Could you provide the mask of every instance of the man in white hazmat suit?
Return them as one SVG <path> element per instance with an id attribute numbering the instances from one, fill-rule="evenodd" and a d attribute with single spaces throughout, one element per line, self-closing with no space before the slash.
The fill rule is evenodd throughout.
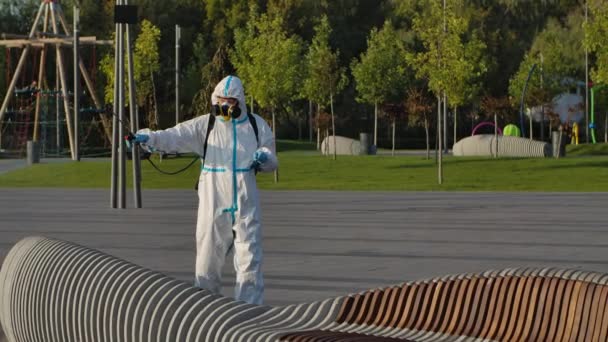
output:
<path id="1" fill-rule="evenodd" d="M 233 247 L 236 276 L 235 298 L 254 304 L 262 304 L 264 285 L 262 273 L 262 243 L 259 199 L 255 171 L 270 172 L 278 167 L 273 134 L 267 123 L 257 115 L 248 116 L 242 80 L 234 76 L 228 76 L 218 83 L 210 99 L 216 111 L 211 130 L 207 132 L 211 114 L 203 115 L 165 130 L 155 131 L 144 129 L 137 132 L 134 141 L 154 150 L 183 153 L 192 152 L 204 157 L 198 188 L 199 204 L 196 237 L 197 248 L 195 285 L 216 293 L 220 293 L 222 269 L 226 256 Z M 257 126 L 257 137 L 251 118 L 255 119 Z M 206 154 L 204 150 L 207 133 L 208 138 Z"/>

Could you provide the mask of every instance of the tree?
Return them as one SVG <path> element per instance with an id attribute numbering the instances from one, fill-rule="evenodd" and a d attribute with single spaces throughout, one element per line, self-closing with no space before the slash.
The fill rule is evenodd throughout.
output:
<path id="1" fill-rule="evenodd" d="M 544 117 L 545 107 L 550 106 L 553 98 L 557 95 L 569 89 L 574 85 L 576 80 L 584 79 L 584 64 L 580 62 L 584 59 L 584 50 L 582 45 L 583 37 L 582 25 L 583 21 L 583 16 L 580 10 L 570 14 L 564 24 L 554 19 L 549 20 L 546 27 L 535 39 L 530 49 L 526 54 L 517 72 L 510 80 L 509 93 L 514 105 L 520 103 L 525 84 L 533 65 L 537 65 L 528 83 L 525 98 L 527 104 L 532 107 L 537 106 L 542 106 L 541 119 L 541 139 L 544 139 Z"/>
<path id="2" fill-rule="evenodd" d="M 453 77 L 453 68 L 464 69 L 462 59 L 464 51 L 460 36 L 466 31 L 466 23 L 464 19 L 456 16 L 451 5 L 446 11 L 447 15 L 446 22 L 446 33 L 442 24 L 443 20 L 443 10 L 439 3 L 433 1 L 426 12 L 417 12 L 413 20 L 413 28 L 421 42 L 424 50 L 407 54 L 408 61 L 415 71 L 418 78 L 426 80 L 431 91 L 437 96 L 450 88 Z"/>
<path id="3" fill-rule="evenodd" d="M 141 30 L 135 42 L 133 61 L 134 67 L 134 78 L 137 86 L 136 91 L 138 105 L 147 107 L 149 113 L 153 113 L 150 109 L 153 105 L 156 112 L 158 104 L 154 100 L 155 93 L 154 74 L 159 71 L 160 65 L 160 60 L 158 48 L 158 43 L 160 39 L 160 30 L 149 21 L 145 20 L 141 24 Z M 100 64 L 102 71 L 106 77 L 107 81 L 104 93 L 106 102 L 112 103 L 114 94 L 113 88 L 114 84 L 114 55 L 113 52 L 104 56 Z M 158 124 L 158 117 L 148 117 L 148 124 L 154 127 Z M 125 63 L 125 71 L 127 62 L 128 54 L 126 54 Z M 128 103 L 129 90 L 125 94 Z"/>
<path id="4" fill-rule="evenodd" d="M 301 59 L 303 44 L 300 38 L 296 36 L 288 36 L 283 27 L 284 23 L 281 17 L 271 17 L 263 13 L 252 25 L 252 31 L 246 34 L 237 34 L 233 55 L 249 56 L 248 65 L 246 60 L 236 58 L 234 62 L 238 72 L 246 77 L 248 91 L 252 94 L 260 105 L 271 110 L 273 131 L 276 138 L 276 110 L 281 109 L 289 102 L 298 97 L 302 76 L 302 63 Z M 278 174 L 275 170 L 275 182 L 278 181 Z"/>
<path id="5" fill-rule="evenodd" d="M 495 158 L 499 157 L 498 156 L 498 118 L 502 119 L 509 118 L 513 111 L 510 101 L 507 97 L 501 97 L 485 96 L 482 100 L 481 104 L 481 108 L 488 118 L 493 117 L 495 129 L 494 132 L 496 145 L 495 146 Z"/>
<path id="6" fill-rule="evenodd" d="M 208 114 L 211 107 L 210 93 L 211 95 L 215 87 L 224 76 L 225 75 L 226 65 L 228 62 L 228 54 L 225 47 L 218 47 L 210 62 L 203 64 L 201 68 L 200 88 L 195 95 L 192 102 L 193 112 L 193 116 Z"/>
<path id="7" fill-rule="evenodd" d="M 259 31 L 256 25 L 262 19 L 259 17 L 257 5 L 250 8 L 250 15 L 245 28 L 236 30 L 235 35 L 235 39 L 233 47 L 229 52 L 230 62 L 233 64 L 245 86 L 246 91 L 251 92 L 248 85 L 254 82 L 254 75 L 252 74 L 253 62 L 253 55 L 256 50 L 255 44 L 258 42 Z"/>
<path id="8" fill-rule="evenodd" d="M 160 65 L 158 45 L 160 40 L 161 31 L 148 20 L 143 20 L 141 24 L 141 30 L 135 42 L 134 57 L 134 74 L 137 85 L 137 101 L 140 106 L 145 106 L 149 114 L 148 119 L 148 123 L 150 127 L 155 128 L 158 126 L 158 104 L 156 100 L 156 90 L 154 76 L 160 69 Z M 154 118 L 150 115 L 154 112 Z M 153 105 L 154 111 L 151 110 Z"/>
<path id="9" fill-rule="evenodd" d="M 515 99 L 519 99 L 530 69 L 533 64 L 539 65 L 537 71 L 540 72 L 542 66 L 542 87 L 555 95 L 572 85 L 563 82 L 569 79 L 581 79 L 584 75 L 584 66 L 581 62 L 584 58 L 584 51 L 581 43 L 583 39 L 583 32 L 581 28 L 583 18 L 580 12 L 569 15 L 567 22 L 563 24 L 556 20 L 550 20 L 545 28 L 535 39 L 530 49 L 524 57 L 517 72 L 511 79 L 508 93 Z M 539 74 L 531 78 L 527 88 L 532 91 L 541 87 L 541 78 Z"/>
<path id="10" fill-rule="evenodd" d="M 358 59 L 354 59 L 351 64 L 351 70 L 356 82 L 357 96 L 356 101 L 374 105 L 374 145 L 377 145 L 378 105 L 402 98 L 405 86 L 408 82 L 407 65 L 405 59 L 406 51 L 403 42 L 399 39 L 395 39 L 396 33 L 390 21 L 386 21 L 381 30 L 372 29 L 369 37 L 367 49 Z"/>
<path id="11" fill-rule="evenodd" d="M 432 122 L 433 116 L 432 114 L 433 106 L 429 95 L 421 90 L 416 88 L 411 88 L 407 94 L 405 105 L 408 115 L 409 124 L 415 126 L 421 125 L 425 128 L 426 144 L 426 158 L 430 159 L 429 129 L 430 123 Z"/>
<path id="12" fill-rule="evenodd" d="M 487 69 L 486 59 L 484 54 L 485 44 L 477 38 L 477 34 L 473 33 L 467 42 L 462 43 L 456 46 L 456 54 L 458 57 L 451 61 L 449 67 L 452 73 L 452 78 L 448 80 L 448 86 L 446 90 L 447 100 L 453 109 L 454 123 L 453 127 L 454 133 L 453 142 L 457 143 L 457 113 L 458 107 L 471 102 L 478 96 L 481 90 L 483 77 Z"/>
<path id="13" fill-rule="evenodd" d="M 584 25 L 584 29 L 585 37 L 584 42 L 589 51 L 595 54 L 596 61 L 594 66 L 591 71 L 591 75 L 595 83 L 599 83 L 608 84 L 608 7 L 605 1 L 599 0 L 589 1 L 589 7 L 591 20 Z"/>
<path id="14" fill-rule="evenodd" d="M 318 24 L 315 28 L 316 33 L 305 59 L 307 75 L 305 77 L 302 90 L 304 97 L 324 106 L 330 105 L 331 113 L 332 130 L 334 138 L 334 148 L 333 155 L 335 161 L 337 152 L 336 140 L 335 121 L 333 106 L 334 95 L 342 90 L 348 83 L 344 67 L 339 67 L 339 51 L 333 52 L 329 44 L 331 29 L 327 16 L 323 16 Z"/>
<path id="15" fill-rule="evenodd" d="M 416 72 L 417 77 L 426 81 L 429 88 L 438 99 L 438 128 L 439 142 L 438 147 L 441 151 L 441 109 L 442 97 L 444 103 L 447 96 L 447 91 L 453 87 L 453 73 L 467 69 L 466 64 L 462 57 L 463 47 L 461 37 L 466 31 L 467 23 L 465 19 L 457 15 L 455 8 L 461 4 L 461 0 L 455 0 L 449 3 L 444 2 L 446 9 L 434 0 L 424 12 L 417 12 L 413 20 L 413 28 L 423 47 L 422 51 L 408 54 L 408 61 Z M 439 185 L 443 182 L 442 159 L 442 152 L 438 152 L 438 179 Z"/>
<path id="16" fill-rule="evenodd" d="M 395 154 L 396 136 L 395 138 L 396 127 L 396 123 L 398 119 L 408 118 L 407 117 L 402 103 L 387 103 L 383 105 L 382 111 L 389 117 L 392 127 L 392 150 L 391 155 L 394 156 Z"/>

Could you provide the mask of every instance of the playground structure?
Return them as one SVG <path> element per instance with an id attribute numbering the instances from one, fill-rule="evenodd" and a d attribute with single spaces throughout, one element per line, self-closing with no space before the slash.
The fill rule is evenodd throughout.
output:
<path id="1" fill-rule="evenodd" d="M 574 122 L 572 126 L 572 139 L 571 143 L 577 145 L 579 144 L 579 127 L 578 123 Z"/>
<path id="2" fill-rule="evenodd" d="M 40 128 L 39 132 L 41 145 L 41 149 L 44 154 L 51 151 L 57 154 L 61 152 L 61 144 L 63 132 L 61 128 L 65 120 L 58 115 L 56 108 L 61 99 L 58 92 L 54 91 L 43 91 L 35 89 L 26 88 L 22 89 L 15 89 L 14 94 L 14 98 L 12 102 L 14 107 L 9 107 L 5 114 L 2 129 L 3 134 L 0 138 L 0 148 L 6 150 L 20 152 L 24 150 L 27 140 L 30 140 L 33 133 L 33 119 L 32 115 L 35 108 L 36 97 L 40 96 Z M 51 117 L 52 111 L 54 115 Z"/>
<path id="3" fill-rule="evenodd" d="M 10 34 L 3 34 L 0 45 L 7 49 L 7 77 L 10 81 L 0 111 L 0 131 L 4 137 L 0 137 L 0 144 L 17 151 L 23 150 L 26 140 L 42 141 L 43 150 L 52 144 L 48 128 L 53 127 L 56 132 L 54 140 L 57 154 L 61 149 L 60 143 L 62 132 L 61 126 L 65 125 L 70 153 L 73 159 L 77 159 L 80 130 L 80 114 L 93 114 L 89 119 L 92 124 L 94 115 L 102 126 L 102 134 L 108 142 L 111 137 L 111 123 L 104 114 L 103 106 L 96 94 L 94 83 L 79 53 L 79 45 L 112 45 L 113 41 L 102 41 L 92 37 L 79 37 L 77 15 L 74 21 L 74 32 L 72 36 L 59 0 L 42 0 L 28 35 Z M 74 89 L 70 92 L 67 80 L 64 47 L 71 47 L 74 53 Z M 51 46 L 55 46 L 56 83 L 54 89 L 50 89 L 46 74 L 48 54 Z M 92 102 L 87 109 L 80 106 L 80 98 L 84 95 L 79 90 L 80 78 L 81 74 Z M 37 79 L 30 81 L 24 77 L 28 56 L 33 56 L 32 69 Z M 12 49 L 22 49 L 15 71 L 10 74 Z M 55 114 L 55 122 L 51 123 L 51 111 Z M 59 107 L 63 107 L 63 118 L 60 117 Z M 75 99 L 70 102 L 70 96 Z"/>
<path id="4" fill-rule="evenodd" d="M 13 99 L 6 112 L 1 126 L 0 143 L 0 151 L 7 155 L 21 156 L 24 152 L 27 141 L 32 139 L 34 133 L 33 122 L 36 99 L 40 98 L 40 105 L 37 138 L 40 153 L 42 157 L 48 156 L 52 157 L 63 156 L 70 151 L 65 149 L 66 127 L 66 121 L 61 109 L 63 105 L 63 98 L 60 91 L 55 89 L 43 90 L 25 88 L 23 89 L 15 89 Z M 100 146 L 107 142 L 107 132 L 101 118 L 105 116 L 105 112 L 94 108 L 83 108 L 79 110 L 81 118 L 78 131 L 81 132 L 81 146 Z"/>
<path id="5" fill-rule="evenodd" d="M 520 128 L 513 124 L 509 124 L 504 127 L 504 131 L 503 135 L 509 136 L 513 136 L 517 137 L 521 136 L 521 133 Z"/>
<path id="6" fill-rule="evenodd" d="M 453 145 L 453 156 L 489 156 L 512 157 L 546 157 L 551 156 L 551 145 L 547 143 L 520 137 L 499 135 L 495 137 L 493 134 L 484 134 L 480 135 L 476 135 L 464 138 Z"/>
<path id="7" fill-rule="evenodd" d="M 496 127 L 494 123 L 492 122 L 486 121 L 478 124 L 474 127 L 471 134 L 472 136 L 476 134 L 477 130 L 482 127 L 489 126 L 495 127 L 498 132 L 499 135 L 502 135 L 503 133 L 502 129 L 500 127 Z"/>
<path id="8" fill-rule="evenodd" d="M 590 100 L 591 104 L 590 109 L 590 119 L 589 128 L 591 135 L 593 145 L 597 143 L 596 134 L 595 110 L 595 93 L 608 88 L 608 86 L 603 84 L 599 85 L 595 85 L 590 88 Z"/>

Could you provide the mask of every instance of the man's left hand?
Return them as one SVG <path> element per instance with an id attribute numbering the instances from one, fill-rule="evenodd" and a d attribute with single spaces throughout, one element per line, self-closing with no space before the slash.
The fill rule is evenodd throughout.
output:
<path id="1" fill-rule="evenodd" d="M 251 167 L 253 169 L 258 170 L 261 165 L 265 163 L 268 159 L 268 154 L 262 150 L 258 150 L 254 153 L 253 158 L 253 163 Z"/>

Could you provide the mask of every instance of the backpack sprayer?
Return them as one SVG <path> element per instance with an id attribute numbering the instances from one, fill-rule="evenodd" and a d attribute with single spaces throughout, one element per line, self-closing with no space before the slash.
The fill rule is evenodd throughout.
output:
<path id="1" fill-rule="evenodd" d="M 202 159 L 204 164 L 206 157 L 209 136 L 215 124 L 216 116 L 220 115 L 224 117 L 236 117 L 240 116 L 240 111 L 238 105 L 235 111 L 222 108 L 223 106 L 214 105 L 211 110 L 205 138 Z M 185 167 L 177 171 L 169 172 L 162 170 L 150 159 L 148 155 L 145 155 L 145 159 L 159 172 L 166 175 L 175 175 L 185 171 L 189 168 L 201 157 L 199 156 L 194 157 L 192 161 Z M 124 138 L 128 145 L 140 143 L 132 143 L 135 139 L 135 135 L 130 129 L 116 114 L 112 112 L 112 115 L 116 117 L 119 122 L 125 127 L 128 133 Z M 251 113 L 247 113 L 249 121 L 253 129 L 258 147 L 259 147 L 259 133 L 256 119 Z M 259 165 L 254 165 L 253 167 L 257 173 Z M 133 148 L 131 153 L 134 153 Z"/>
<path id="2" fill-rule="evenodd" d="M 199 158 L 198 156 L 195 156 L 191 162 L 185 167 L 177 171 L 171 172 L 160 169 L 149 157 L 150 155 L 146 153 L 143 156 L 153 167 L 155 169 L 159 172 L 166 175 L 176 175 L 183 172 L 192 166 Z M 114 113 L 112 111 L 111 114 L 123 125 L 127 132 L 127 135 L 123 137 L 126 143 L 127 143 L 127 147 L 131 147 L 131 154 L 135 153 L 135 149 L 130 146 L 133 145 L 139 145 L 139 143 L 132 143 L 135 139 L 135 134 L 129 130 L 131 129 Z"/>

